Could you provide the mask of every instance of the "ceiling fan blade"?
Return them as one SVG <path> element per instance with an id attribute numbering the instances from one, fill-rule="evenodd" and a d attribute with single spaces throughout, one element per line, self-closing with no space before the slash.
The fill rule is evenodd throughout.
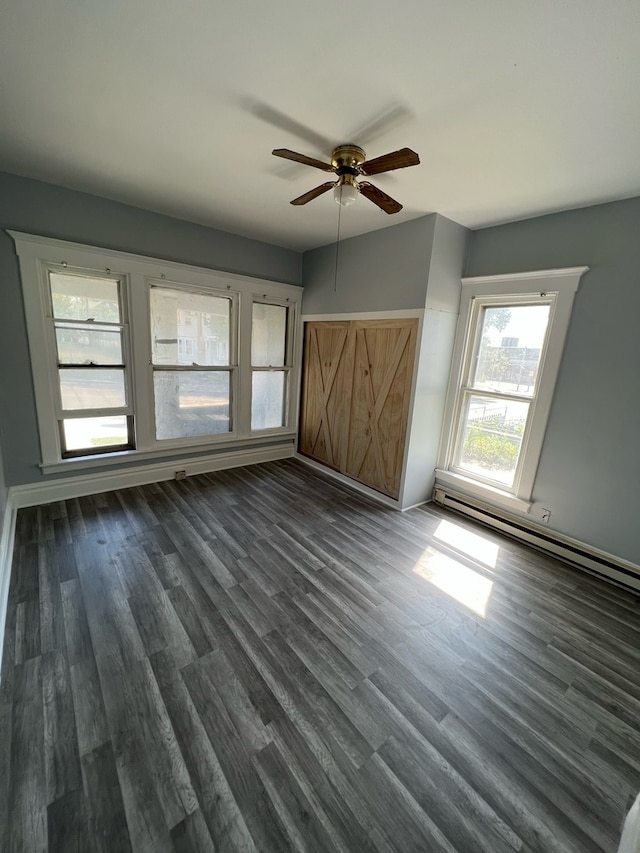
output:
<path id="1" fill-rule="evenodd" d="M 306 204 L 333 188 L 338 183 L 337 182 L 327 182 L 313 189 L 293 200 L 290 203 L 297 206 Z"/>
<path id="2" fill-rule="evenodd" d="M 366 181 L 361 181 L 359 184 L 360 193 L 375 204 L 387 214 L 391 214 L 399 212 L 403 206 L 381 190 Z"/>
<path id="3" fill-rule="evenodd" d="M 353 139 L 357 139 L 361 145 L 366 147 L 377 138 L 412 118 L 412 113 L 408 108 L 401 104 L 393 104 L 388 107 L 380 114 L 371 120 L 366 124 L 361 126 L 355 131 L 345 135 L 345 138 Z"/>
<path id="4" fill-rule="evenodd" d="M 397 151 L 366 161 L 360 168 L 361 173 L 368 176 L 378 174 L 384 172 L 416 165 L 420 163 L 419 157 L 415 152 L 408 148 L 404 148 Z"/>
<path id="5" fill-rule="evenodd" d="M 290 150 L 288 149 L 274 149 L 271 153 L 275 156 L 301 163 L 310 166 L 326 171 L 335 172 L 335 168 L 332 164 L 324 162 Z"/>
<path id="6" fill-rule="evenodd" d="M 336 143 L 327 138 L 293 118 L 268 104 L 248 96 L 240 98 L 239 104 L 249 112 L 261 120 L 277 128 L 290 136 L 293 135 L 311 145 L 315 148 L 329 155 Z"/>

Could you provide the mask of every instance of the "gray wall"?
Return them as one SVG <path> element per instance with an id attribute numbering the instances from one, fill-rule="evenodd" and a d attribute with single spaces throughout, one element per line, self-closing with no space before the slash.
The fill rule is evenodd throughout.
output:
<path id="1" fill-rule="evenodd" d="M 551 510 L 550 527 L 640 565 L 640 198 L 581 209 L 473 232 L 466 275 L 479 275 L 583 265 L 590 267 L 578 290 L 534 489 L 534 499 Z"/>
<path id="2" fill-rule="evenodd" d="M 12 239 L 3 230 L 10 229 L 120 250 L 298 285 L 302 275 L 302 256 L 298 253 L 256 241 L 160 215 L 108 200 L 0 172 L 0 417 L 5 440 L 4 449 L 6 481 L 10 485 L 39 481 L 41 475 L 38 466 L 40 459 L 39 441 L 17 257 Z"/>
<path id="3" fill-rule="evenodd" d="M 329 314 L 419 308 L 424 308 L 428 273 L 437 215 L 433 214 L 343 241 L 339 245 L 337 284 L 335 275 L 336 245 L 332 244 L 305 253 L 303 263 L 303 279 L 304 285 L 303 314 Z"/>
<path id="4" fill-rule="evenodd" d="M 409 427 L 406 471 L 402 492 L 402 508 L 430 499 L 433 490 L 437 458 L 461 293 L 461 278 L 465 264 L 470 232 L 458 224 L 437 214 L 435 225 L 428 276 L 425 309 L 423 321 L 414 397 Z"/>
<path id="5" fill-rule="evenodd" d="M 435 229 L 428 276 L 427 309 L 458 313 L 461 295 L 461 277 L 466 265 L 470 235 L 469 230 L 458 224 L 438 214 L 436 218 Z"/>

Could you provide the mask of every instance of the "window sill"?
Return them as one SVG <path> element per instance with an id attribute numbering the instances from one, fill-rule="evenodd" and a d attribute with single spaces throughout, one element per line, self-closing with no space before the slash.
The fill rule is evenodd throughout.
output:
<path id="1" fill-rule="evenodd" d="M 284 443 L 293 442 L 296 436 L 295 432 L 271 432 L 267 435 L 257 435 L 250 438 L 205 444 L 175 446 L 150 450 L 131 450 L 71 458 L 60 461 L 39 464 L 43 475 L 54 475 L 59 473 L 109 467 L 124 467 L 147 461 L 173 459 L 178 460 L 182 457 L 204 455 L 214 453 L 224 453 L 234 449 L 247 449 L 275 443 Z"/>
<path id="2" fill-rule="evenodd" d="M 532 505 L 530 501 L 519 498 L 512 494 L 501 489 L 484 484 L 465 476 L 442 469 L 436 469 L 436 486 L 440 484 L 453 487 L 458 491 L 474 497 L 483 499 L 487 504 L 524 514 L 529 514 Z"/>

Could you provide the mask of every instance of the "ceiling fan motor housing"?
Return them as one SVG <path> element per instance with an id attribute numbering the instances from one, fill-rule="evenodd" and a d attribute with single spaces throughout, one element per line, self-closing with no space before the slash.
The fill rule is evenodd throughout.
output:
<path id="1" fill-rule="evenodd" d="M 335 192 L 336 201 L 340 201 L 342 197 L 338 188 L 347 185 L 354 187 L 359 190 L 358 182 L 354 179 L 360 174 L 360 166 L 365 162 L 366 156 L 365 151 L 358 146 L 351 144 L 347 144 L 336 147 L 332 153 L 331 162 L 335 169 L 338 177 L 338 181 Z"/>
<path id="2" fill-rule="evenodd" d="M 366 156 L 365 151 L 358 146 L 349 144 L 336 147 L 332 153 L 331 163 L 336 169 L 337 175 L 348 174 L 356 175 L 359 174 L 359 167 L 365 162 Z"/>

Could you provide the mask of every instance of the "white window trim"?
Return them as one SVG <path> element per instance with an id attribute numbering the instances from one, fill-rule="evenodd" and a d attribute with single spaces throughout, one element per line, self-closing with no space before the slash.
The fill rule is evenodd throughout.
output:
<path id="1" fill-rule="evenodd" d="M 531 498 L 572 309 L 574 298 L 582 276 L 589 267 L 576 267 L 492 276 L 466 278 L 462 280 L 462 296 L 444 417 L 436 475 L 437 483 L 450 486 L 504 508 L 526 513 L 531 507 Z M 533 409 L 526 444 L 523 448 L 518 480 L 511 489 L 488 484 L 472 476 L 452 470 L 453 458 L 457 436 L 458 397 L 475 331 L 473 323 L 475 299 L 506 296 L 525 297 L 529 295 L 539 297 L 543 295 L 551 298 L 547 345 L 538 373 L 539 384 Z"/>
<path id="2" fill-rule="evenodd" d="M 260 443 L 276 437 L 295 437 L 297 429 L 297 406 L 302 340 L 300 310 L 302 295 L 301 287 L 164 260 L 13 231 L 7 231 L 14 241 L 19 260 L 42 456 L 41 467 L 44 473 L 109 465 L 117 466 L 136 459 L 176 455 L 187 451 L 194 452 Z M 110 270 L 124 281 L 125 310 L 130 326 L 129 357 L 131 361 L 132 399 L 135 421 L 136 449 L 62 460 L 57 424 L 56 387 L 52 379 L 57 362 L 48 349 L 48 288 L 47 271 L 50 266 L 103 272 Z M 205 292 L 226 293 L 234 298 L 238 317 L 236 349 L 238 355 L 237 405 L 232 433 L 178 440 L 156 440 L 155 435 L 149 311 L 149 284 L 154 281 L 169 285 L 176 283 Z M 290 326 L 292 361 L 286 424 L 282 429 L 251 431 L 251 320 L 253 300 L 272 299 L 290 307 Z"/>

